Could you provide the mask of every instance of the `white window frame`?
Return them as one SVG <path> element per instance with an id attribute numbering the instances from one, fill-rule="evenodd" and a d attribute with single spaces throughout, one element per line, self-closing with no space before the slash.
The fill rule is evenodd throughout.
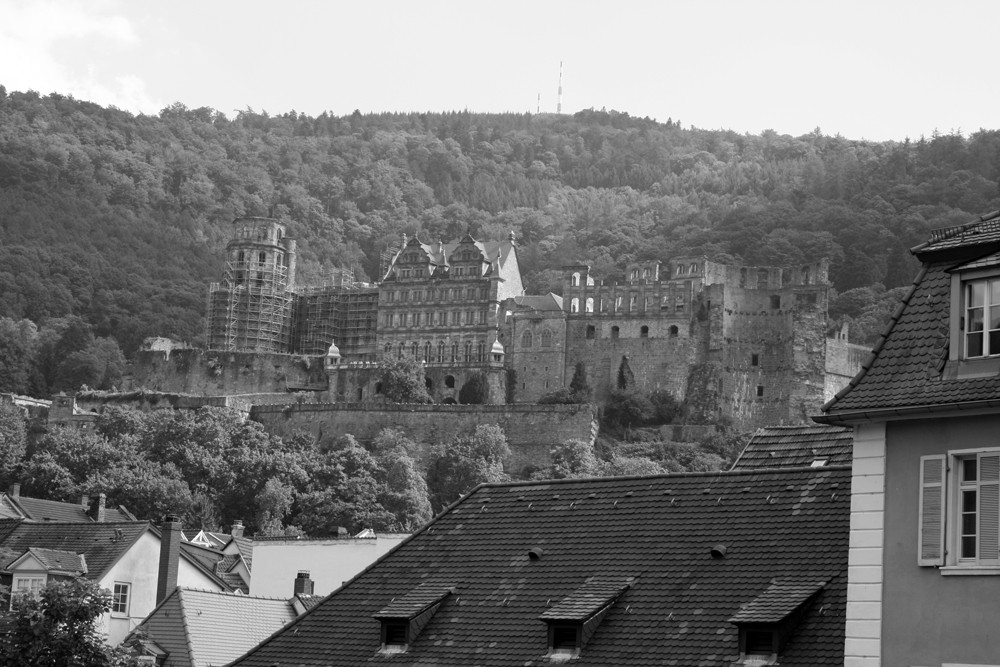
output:
<path id="1" fill-rule="evenodd" d="M 946 454 L 920 457 L 918 536 L 918 565 L 939 567 L 942 574 L 1000 574 L 1000 447 L 984 448 L 951 450 Z M 975 491 L 975 508 L 965 513 L 973 516 L 975 547 L 974 556 L 963 555 L 963 508 L 963 492 Z M 977 460 L 975 481 L 963 481 L 964 462 L 973 458 Z"/>
<path id="2" fill-rule="evenodd" d="M 1000 349 L 989 350 L 989 309 L 990 305 L 989 286 L 991 281 L 1000 280 L 1000 265 L 995 265 L 955 270 L 951 273 L 951 303 L 949 360 L 974 363 L 987 361 L 995 372 L 997 361 L 1000 361 Z M 968 355 L 969 314 L 968 301 L 969 287 L 977 283 L 984 283 L 987 290 L 984 298 L 983 329 L 983 354 L 974 356 Z M 998 302 L 991 305 L 1000 310 L 1000 293 L 991 300 Z M 1000 284 L 995 288 L 1000 292 Z"/>
<path id="3" fill-rule="evenodd" d="M 112 617 L 129 617 L 131 598 L 131 582 L 120 582 L 116 581 L 113 585 L 113 590 L 111 610 Z M 124 589 L 124 610 L 115 608 L 121 606 L 121 601 L 122 593 L 120 593 L 120 587 Z"/>
<path id="4" fill-rule="evenodd" d="M 11 600 L 10 609 L 13 609 L 13 604 L 16 597 L 26 594 L 34 599 L 39 599 L 41 589 L 47 584 L 47 575 L 36 573 L 30 574 L 13 574 L 11 588 Z M 20 585 L 26 581 L 26 586 Z"/>

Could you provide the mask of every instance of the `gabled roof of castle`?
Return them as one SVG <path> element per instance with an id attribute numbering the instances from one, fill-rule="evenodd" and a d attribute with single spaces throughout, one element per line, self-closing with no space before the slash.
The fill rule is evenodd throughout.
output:
<path id="1" fill-rule="evenodd" d="M 951 268 L 1000 250 L 1000 210 L 971 223 L 938 231 L 925 243 L 911 249 L 923 262 L 922 268 L 860 373 L 823 408 L 823 413 L 813 419 L 825 423 L 843 423 L 871 419 L 886 419 L 911 413 L 937 412 L 976 405 L 994 407 L 1000 406 L 1000 377 L 994 374 L 987 377 L 951 377 L 943 373 L 949 352 L 949 324 L 951 308 Z"/>
<path id="2" fill-rule="evenodd" d="M 785 603 L 772 582 L 807 577 L 826 584 L 806 606 L 779 659 L 784 667 L 843 665 L 851 471 L 844 466 L 599 479 L 569 480 L 480 486 L 318 605 L 233 664 L 243 666 L 402 664 L 508 666 L 547 663 L 547 620 L 546 613 L 580 622 L 600 608 L 601 620 L 573 665 L 695 665 L 727 667 L 739 657 L 738 628 L 730 621 L 755 600 L 762 610 L 802 604 L 801 589 L 791 590 Z M 417 607 L 426 588 L 440 604 L 402 654 L 380 652 L 380 613 L 397 605 Z"/>
<path id="3" fill-rule="evenodd" d="M 561 312 L 563 309 L 563 298 L 551 292 L 545 295 L 521 295 L 513 297 L 516 305 L 522 307 L 537 311 L 556 311 Z"/>
<path id="4" fill-rule="evenodd" d="M 790 426 L 773 426 L 760 428 L 752 436 L 732 467 L 739 469 L 779 468 L 811 465 L 821 461 L 823 465 L 848 465 L 852 464 L 853 430 L 845 427 L 821 425 L 794 425 Z"/>

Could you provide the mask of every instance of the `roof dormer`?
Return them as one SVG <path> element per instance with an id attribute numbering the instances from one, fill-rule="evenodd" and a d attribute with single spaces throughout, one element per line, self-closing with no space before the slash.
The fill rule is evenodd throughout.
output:
<path id="1" fill-rule="evenodd" d="M 381 653 L 401 653 L 407 650 L 434 615 L 447 596 L 454 592 L 454 586 L 449 584 L 422 583 L 402 597 L 393 599 L 388 605 L 372 616 L 381 623 L 380 637 Z"/>
<path id="2" fill-rule="evenodd" d="M 761 595 L 743 606 L 729 621 L 738 627 L 740 658 L 733 666 L 754 667 L 778 664 L 779 655 L 807 609 L 810 602 L 823 590 L 827 582 L 814 580 L 781 580 L 775 579 Z"/>
<path id="3" fill-rule="evenodd" d="M 634 577 L 614 576 L 595 576 L 587 579 L 582 586 L 544 612 L 538 617 L 548 625 L 548 657 L 554 661 L 568 660 L 577 657 L 590 639 L 607 613 L 621 595 L 631 587 L 634 581 Z"/>

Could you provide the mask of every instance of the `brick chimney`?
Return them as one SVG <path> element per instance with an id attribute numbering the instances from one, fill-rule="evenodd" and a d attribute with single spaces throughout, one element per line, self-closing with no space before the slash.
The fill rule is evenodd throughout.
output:
<path id="1" fill-rule="evenodd" d="M 8 493 L 9 496 L 15 498 L 20 498 L 20 483 L 12 483 L 9 488 Z"/>
<path id="2" fill-rule="evenodd" d="M 309 571 L 299 571 L 294 581 L 293 591 L 293 595 L 313 595 L 314 589 L 314 582 L 311 580 Z"/>
<path id="3" fill-rule="evenodd" d="M 234 520 L 231 529 L 231 536 L 235 538 L 243 537 L 244 532 L 244 528 L 242 520 Z"/>
<path id="4" fill-rule="evenodd" d="M 172 515 L 166 515 L 161 528 L 161 538 L 156 600 L 156 604 L 162 602 L 177 586 L 182 526 L 179 517 Z"/>
<path id="5" fill-rule="evenodd" d="M 91 500 L 89 509 L 87 513 L 93 521 L 100 523 L 106 522 L 106 494 L 100 493 L 97 497 Z"/>

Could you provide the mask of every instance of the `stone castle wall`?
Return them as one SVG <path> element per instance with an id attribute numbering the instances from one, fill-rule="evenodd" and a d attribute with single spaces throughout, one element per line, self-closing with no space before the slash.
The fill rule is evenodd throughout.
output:
<path id="1" fill-rule="evenodd" d="M 214 396 L 232 394 L 254 394 L 306 390 L 318 391 L 327 389 L 327 380 L 323 367 L 323 358 L 271 353 L 229 352 L 208 351 L 191 348 L 167 350 L 139 350 L 133 363 L 131 382 L 127 388 L 132 389 Z"/>
<path id="2" fill-rule="evenodd" d="M 550 464 L 549 447 L 569 439 L 578 439 L 591 442 L 596 433 L 595 416 L 591 405 L 524 405 L 490 406 L 428 405 L 386 406 L 366 404 L 291 404 L 282 406 L 254 406 L 250 417 L 261 423 L 268 432 L 284 437 L 305 431 L 319 442 L 331 442 L 344 435 L 351 434 L 361 441 L 372 440 L 383 428 L 398 428 L 423 446 L 425 458 L 431 446 L 450 441 L 459 435 L 472 433 L 479 424 L 497 424 L 504 430 L 513 454 L 509 469 L 514 475 Z"/>

